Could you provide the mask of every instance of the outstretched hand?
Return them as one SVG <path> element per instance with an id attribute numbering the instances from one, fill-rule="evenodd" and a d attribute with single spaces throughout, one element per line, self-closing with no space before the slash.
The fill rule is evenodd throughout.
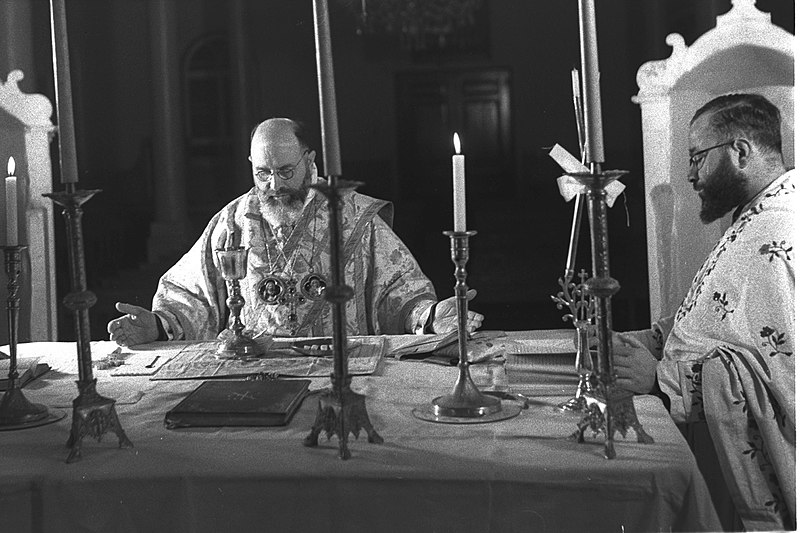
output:
<path id="1" fill-rule="evenodd" d="M 138 306 L 121 302 L 117 302 L 115 308 L 125 315 L 109 322 L 107 328 L 111 340 L 123 346 L 132 346 L 146 343 L 154 341 L 158 339 L 159 333 L 156 321 L 158 320 L 155 314 L 148 310 Z"/>
<path id="2" fill-rule="evenodd" d="M 448 333 L 458 329 L 458 321 L 456 297 L 454 296 L 437 303 L 431 311 L 434 315 L 431 327 L 434 333 Z M 468 311 L 467 322 L 467 332 L 470 333 L 480 328 L 484 319 L 484 315 L 473 311 Z M 471 300 L 476 296 L 477 292 L 474 288 L 467 291 L 467 301 Z"/>
<path id="3" fill-rule="evenodd" d="M 656 370 L 658 362 L 652 353 L 640 342 L 633 337 L 614 332 L 613 337 L 614 363 L 617 376 L 616 385 L 637 394 L 649 394 L 653 388 L 656 378 Z"/>

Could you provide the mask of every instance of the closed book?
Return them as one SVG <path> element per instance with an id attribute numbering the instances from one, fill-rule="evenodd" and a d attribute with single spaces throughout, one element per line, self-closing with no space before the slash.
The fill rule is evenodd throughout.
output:
<path id="1" fill-rule="evenodd" d="M 166 413 L 165 426 L 169 429 L 192 427 L 248 426 L 277 426 L 286 425 L 299 407 L 307 393 L 311 381 L 306 379 L 297 380 L 209 380 L 204 382 Z"/>

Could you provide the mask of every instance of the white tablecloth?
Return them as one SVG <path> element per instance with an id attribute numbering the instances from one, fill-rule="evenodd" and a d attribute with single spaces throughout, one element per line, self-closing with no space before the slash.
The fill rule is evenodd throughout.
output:
<path id="1" fill-rule="evenodd" d="M 386 443 L 368 444 L 365 434 L 348 440 L 352 459 L 338 459 L 338 440 L 321 437 L 318 448 L 305 448 L 301 442 L 311 429 L 317 409 L 315 396 L 306 399 L 288 427 L 165 430 L 164 413 L 198 385 L 197 381 L 152 381 L 147 376 L 115 377 L 108 371 L 96 371 L 98 393 L 117 399 L 117 411 L 134 448 L 118 450 L 115 434 L 107 434 L 100 443 L 85 438 L 80 462 L 65 464 L 71 416 L 70 402 L 77 394 L 74 375 L 54 371 L 24 388 L 28 400 L 68 412 L 62 421 L 34 429 L 0 432 L 0 509 L 3 531 L 454 531 L 615 531 L 720 530 L 720 525 L 694 457 L 658 399 L 642 396 L 635 400 L 638 417 L 656 443 L 638 444 L 633 433 L 615 437 L 617 458 L 608 461 L 603 455 L 602 435 L 581 444 L 567 438 L 576 428 L 577 417 L 559 412 L 553 407 L 565 398 L 538 397 L 516 418 L 488 424 L 450 425 L 421 421 L 412 415 L 412 409 L 450 391 L 457 374 L 456 368 L 386 359 L 373 376 L 353 378 L 353 389 L 364 394 L 372 423 Z"/>

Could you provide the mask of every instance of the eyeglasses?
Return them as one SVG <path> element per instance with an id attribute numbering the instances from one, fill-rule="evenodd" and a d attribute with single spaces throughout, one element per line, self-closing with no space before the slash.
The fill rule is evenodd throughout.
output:
<path id="1" fill-rule="evenodd" d="M 689 167 L 699 171 L 699 170 L 704 164 L 708 152 L 717 148 L 729 146 L 734 144 L 737 140 L 730 140 L 723 143 L 706 148 L 698 151 L 689 157 Z"/>
<path id="2" fill-rule="evenodd" d="M 306 149 L 301 155 L 299 160 L 293 165 L 285 165 L 279 169 L 275 170 L 271 170 L 261 169 L 256 172 L 255 176 L 260 181 L 267 181 L 270 176 L 274 174 L 284 181 L 287 181 L 293 178 L 297 167 L 308 152 Z"/>

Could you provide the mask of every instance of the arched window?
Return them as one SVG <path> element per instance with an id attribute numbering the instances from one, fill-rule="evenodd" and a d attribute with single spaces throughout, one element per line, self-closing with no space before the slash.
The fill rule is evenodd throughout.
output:
<path id="1" fill-rule="evenodd" d="M 229 175 L 233 166 L 233 153 L 231 75 L 231 66 L 228 40 L 224 35 L 205 36 L 193 44 L 188 50 L 183 63 L 183 76 L 185 136 L 188 177 L 189 215 L 192 221 L 202 224 L 227 202 L 230 192 Z"/>

